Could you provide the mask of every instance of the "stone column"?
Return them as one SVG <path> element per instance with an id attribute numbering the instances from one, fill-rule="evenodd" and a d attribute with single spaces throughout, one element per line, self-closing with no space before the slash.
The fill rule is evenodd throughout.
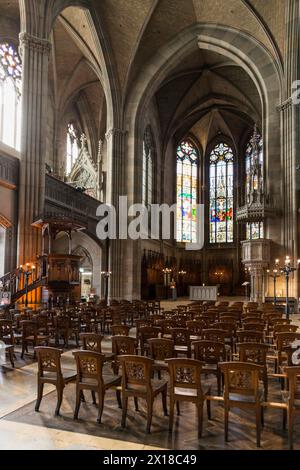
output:
<path id="1" fill-rule="evenodd" d="M 23 31 L 20 35 L 20 51 L 22 59 L 22 122 L 19 200 L 19 217 L 18 252 L 19 264 L 35 261 L 35 256 L 41 252 L 41 233 L 30 225 L 36 218 L 43 213 L 45 193 L 45 161 L 46 145 L 47 111 L 48 69 L 48 62 L 51 45 L 48 40 L 35 36 Z"/>
<path id="2" fill-rule="evenodd" d="M 251 301 L 262 302 L 264 301 L 264 270 L 268 267 L 270 260 L 270 240 L 264 239 L 259 239 L 255 240 L 247 240 L 241 242 L 242 246 L 242 262 L 246 268 L 250 269 L 251 281 L 251 291 L 250 295 Z"/>
<path id="3" fill-rule="evenodd" d="M 107 169 L 107 202 L 113 205 L 116 211 L 117 217 L 117 239 L 109 241 L 109 271 L 111 271 L 111 275 L 109 279 L 109 298 L 121 299 L 124 295 L 124 285 L 129 274 L 125 268 L 126 246 L 127 240 L 119 239 L 119 196 L 123 196 L 127 195 L 126 167 L 125 156 L 125 151 L 126 131 L 117 128 L 113 128 L 106 133 L 107 145 Z"/>
<path id="4" fill-rule="evenodd" d="M 264 266 L 260 264 L 253 264 L 255 263 L 248 265 L 248 268 L 250 268 L 251 282 L 251 289 L 250 300 L 255 302 L 259 302 L 259 303 L 264 301 L 264 269 L 266 268 L 265 264 Z"/>
<path id="5" fill-rule="evenodd" d="M 284 232 L 283 243 L 285 251 L 282 256 L 289 255 L 296 262 L 300 252 L 298 228 L 299 220 L 299 202 L 300 172 L 296 170 L 300 162 L 299 151 L 299 123 L 300 105 L 292 102 L 293 85 L 294 81 L 300 80 L 299 69 L 299 44 L 300 36 L 299 32 L 300 24 L 300 8 L 298 0 L 287 0 L 286 5 L 285 58 L 284 67 L 284 93 L 283 102 L 278 108 L 281 118 L 282 140 L 282 160 L 284 180 L 283 188 L 284 192 Z M 298 274 L 296 270 L 293 281 L 290 285 L 290 295 L 299 298 Z"/>

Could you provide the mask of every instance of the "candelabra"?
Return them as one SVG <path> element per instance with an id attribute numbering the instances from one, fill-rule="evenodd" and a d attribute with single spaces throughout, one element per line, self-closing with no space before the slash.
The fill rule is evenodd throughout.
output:
<path id="1" fill-rule="evenodd" d="M 280 263 L 279 259 L 275 259 L 275 265 L 276 269 L 279 269 L 281 273 L 285 275 L 286 281 L 286 300 L 285 311 L 286 319 L 289 319 L 289 315 L 290 311 L 289 306 L 289 277 L 292 272 L 296 271 L 299 267 L 300 260 L 298 258 L 297 263 L 297 267 L 295 267 L 291 266 L 291 261 L 289 256 L 286 256 L 285 260 L 284 265 L 280 267 Z"/>
<path id="2" fill-rule="evenodd" d="M 109 282 L 109 278 L 111 275 L 112 274 L 111 271 L 101 271 L 101 274 L 104 279 L 104 283 L 105 287 L 104 290 L 105 290 L 104 294 L 105 304 L 108 305 L 108 292 Z"/>
<path id="3" fill-rule="evenodd" d="M 172 272 L 172 270 L 173 269 L 165 267 L 167 268 L 163 268 L 162 271 L 164 274 L 164 281 L 166 293 L 166 300 L 168 297 L 168 291 L 169 277 Z"/>
<path id="4" fill-rule="evenodd" d="M 20 265 L 19 270 L 19 276 L 22 275 L 24 275 L 24 279 L 25 295 L 25 307 L 29 306 L 28 305 L 28 293 L 29 277 L 32 276 L 32 281 L 34 281 L 35 265 L 31 265 L 31 270 L 30 267 L 30 263 L 27 263 L 25 269 L 24 269 L 23 265 Z"/>
<path id="5" fill-rule="evenodd" d="M 214 275 L 217 277 L 218 281 L 218 283 L 219 285 L 222 278 L 224 273 L 221 271 L 216 271 L 215 273 L 214 271 Z"/>
<path id="6" fill-rule="evenodd" d="M 273 279 L 274 297 L 274 307 L 276 307 L 277 300 L 276 291 L 276 281 L 279 276 L 280 278 L 280 272 L 279 274 L 278 269 L 274 268 L 272 272 L 272 274 L 269 274 L 271 270 L 267 269 L 267 273 L 270 275 L 268 276 Z M 278 261 L 277 259 L 276 261 Z"/>

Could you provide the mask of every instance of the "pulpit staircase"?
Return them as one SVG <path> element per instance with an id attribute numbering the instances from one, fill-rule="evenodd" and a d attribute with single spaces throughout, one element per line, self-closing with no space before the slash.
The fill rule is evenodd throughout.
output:
<path id="1" fill-rule="evenodd" d="M 33 263 L 29 263 L 16 269 L 0 278 L 0 290 L 2 303 L 2 307 L 12 307 L 16 302 L 24 297 L 27 299 L 28 294 L 40 288 L 45 288 L 55 296 L 57 295 L 70 293 L 74 287 L 79 285 L 80 281 L 80 274 L 79 269 L 80 257 L 75 255 L 55 254 L 37 256 L 37 262 Z M 4 297 L 7 302 L 3 302 Z"/>

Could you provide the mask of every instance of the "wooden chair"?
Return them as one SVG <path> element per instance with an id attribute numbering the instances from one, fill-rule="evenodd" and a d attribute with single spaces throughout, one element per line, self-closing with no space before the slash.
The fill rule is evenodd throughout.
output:
<path id="1" fill-rule="evenodd" d="M 80 333 L 80 339 L 82 342 L 82 349 L 85 350 L 93 351 L 95 352 L 102 353 L 102 344 L 101 344 L 104 337 L 104 336 L 101 335 L 97 333 Z M 111 361 L 114 359 L 115 355 L 114 353 L 103 353 L 106 361 Z"/>
<path id="2" fill-rule="evenodd" d="M 225 344 L 225 340 L 227 336 L 227 331 L 225 331 L 215 328 L 210 328 L 208 329 L 204 329 L 202 332 L 202 337 L 201 339 L 212 341 L 221 342 Z"/>
<path id="3" fill-rule="evenodd" d="M 256 416 L 256 439 L 257 447 L 260 447 L 261 425 L 261 421 L 263 421 L 263 409 L 262 405 L 263 395 L 262 391 L 259 386 L 259 379 L 263 369 L 261 365 L 242 362 L 227 362 L 223 363 L 219 363 L 224 376 L 224 418 L 225 440 L 228 441 L 229 412 L 231 408 L 249 409 L 254 411 Z"/>
<path id="4" fill-rule="evenodd" d="M 136 355 L 137 353 L 137 344 L 136 339 L 128 336 L 124 336 L 120 335 L 122 336 L 112 336 L 112 351 L 115 357 L 115 359 L 113 363 L 113 369 L 115 374 L 118 374 L 119 369 L 120 365 L 120 361 L 118 360 L 118 356 L 127 355 Z"/>
<path id="5" fill-rule="evenodd" d="M 299 326 L 291 324 L 290 325 L 286 324 L 281 325 L 279 324 L 275 324 L 273 330 L 273 336 L 275 340 L 278 333 L 283 333 L 290 332 L 294 333 L 297 332 Z"/>
<path id="6" fill-rule="evenodd" d="M 21 322 L 22 328 L 22 347 L 21 358 L 25 357 L 24 356 L 24 351 L 28 352 L 28 344 L 32 344 L 34 348 L 40 345 L 44 344 L 48 345 L 49 338 L 48 336 L 40 335 L 38 333 L 38 326 L 36 322 L 32 320 L 25 320 Z M 34 349 L 34 358 L 37 350 Z"/>
<path id="7" fill-rule="evenodd" d="M 160 375 L 161 371 L 168 370 L 168 366 L 166 362 L 165 363 L 166 359 L 173 358 L 175 354 L 174 349 L 174 341 L 166 338 L 154 338 L 148 339 L 149 347 L 149 354 L 150 358 L 154 360 L 153 369 L 158 371 L 158 377 L 161 378 Z"/>
<path id="8" fill-rule="evenodd" d="M 237 334 L 236 332 L 238 342 L 241 343 L 250 342 L 259 343 L 263 343 L 264 341 L 264 333 L 259 331 L 245 330 L 237 330 Z"/>
<path id="9" fill-rule="evenodd" d="M 300 340 L 300 333 L 288 332 L 284 332 L 282 333 L 277 333 L 276 338 L 276 351 L 275 368 L 275 372 L 279 372 L 280 371 L 280 367 L 284 365 L 287 365 L 287 356 L 284 350 L 292 345 L 292 343 L 296 340 Z"/>
<path id="10" fill-rule="evenodd" d="M 262 319 L 258 317 L 249 316 L 245 316 L 247 317 L 243 318 L 242 323 L 243 325 L 248 324 L 258 324 L 266 326 L 265 325 L 265 320 Z"/>
<path id="11" fill-rule="evenodd" d="M 201 338 L 202 330 L 206 328 L 207 327 L 207 323 L 203 321 L 199 320 L 190 320 L 186 322 L 186 326 L 189 331 L 191 341 L 196 341 Z"/>
<path id="12" fill-rule="evenodd" d="M 152 327 L 146 326 L 148 327 L 143 327 L 139 329 L 139 337 L 141 353 L 142 356 L 149 353 L 149 346 L 148 339 L 154 338 L 158 337 L 161 331 L 160 327 L 156 327 L 150 326 Z"/>
<path id="13" fill-rule="evenodd" d="M 260 323 L 243 323 L 243 326 L 244 330 L 248 330 L 255 331 L 263 332 L 265 329 L 265 325 Z"/>
<path id="14" fill-rule="evenodd" d="M 237 312 L 231 311 L 225 313 L 219 314 L 219 320 L 221 321 L 237 323 L 240 322 L 241 316 L 240 312 Z"/>
<path id="15" fill-rule="evenodd" d="M 162 333 L 161 336 L 171 338 L 171 334 L 170 330 L 173 328 L 176 328 L 177 324 L 176 325 L 176 320 L 168 319 L 170 320 L 165 320 L 160 323 Z"/>
<path id="16" fill-rule="evenodd" d="M 293 440 L 294 420 L 296 415 L 300 415 L 300 404 L 299 406 L 300 394 L 299 384 L 300 376 L 300 366 L 293 366 L 289 367 L 285 367 L 284 370 L 287 376 L 288 382 L 288 390 L 283 392 L 283 399 L 286 404 L 287 408 L 285 412 L 287 416 L 288 426 L 288 437 L 289 447 L 291 451 L 293 448 Z"/>
<path id="17" fill-rule="evenodd" d="M 76 390 L 76 403 L 74 415 L 74 419 L 78 419 L 78 417 L 81 401 L 82 394 L 84 390 L 91 390 L 94 405 L 96 402 L 96 392 L 98 395 L 98 416 L 97 421 L 100 425 L 103 411 L 105 393 L 110 387 L 116 390 L 117 399 L 120 409 L 121 407 L 120 391 L 121 377 L 117 376 L 108 377 L 103 375 L 103 367 L 105 360 L 104 354 L 92 351 L 75 351 L 73 354 L 75 358 L 77 367 Z"/>
<path id="18" fill-rule="evenodd" d="M 204 363 L 194 359 L 186 358 L 174 358 L 166 360 L 169 367 L 170 381 L 170 406 L 169 431 L 172 433 L 174 417 L 174 404 L 183 401 L 191 402 L 197 405 L 198 427 L 198 436 L 201 437 L 202 433 L 203 409 L 203 405 L 206 400 L 207 404 L 207 410 L 208 418 L 211 419 L 210 402 L 207 397 L 210 393 L 210 387 L 202 387 L 201 379 L 201 375 Z"/>
<path id="19" fill-rule="evenodd" d="M 217 383 L 218 395 L 222 394 L 221 393 L 221 372 L 218 363 L 226 361 L 227 355 L 224 342 L 220 342 L 204 340 L 193 342 L 194 350 L 194 358 L 199 361 L 203 362 L 202 372 L 215 375 L 217 379 Z"/>
<path id="20" fill-rule="evenodd" d="M 225 339 L 225 343 L 229 344 L 231 348 L 231 350 L 233 350 L 234 340 L 237 328 L 237 324 L 232 322 L 219 321 L 211 326 L 214 328 L 222 330 L 227 332 Z"/>
<path id="21" fill-rule="evenodd" d="M 239 354 L 239 362 L 249 362 L 261 365 L 263 368 L 261 376 L 264 384 L 264 398 L 266 402 L 268 398 L 268 385 L 267 362 L 267 354 L 270 348 L 269 344 L 259 343 L 255 343 L 250 342 L 246 343 L 237 343 L 237 347 Z"/>
<path id="22" fill-rule="evenodd" d="M 32 318 L 37 322 L 38 328 L 38 334 L 48 336 L 49 334 L 49 319 L 47 313 L 41 313 L 36 315 Z"/>
<path id="23" fill-rule="evenodd" d="M 127 336 L 129 335 L 130 327 L 126 325 L 112 325 L 111 327 L 111 331 L 113 336 L 118 336 L 120 335 Z"/>
<path id="24" fill-rule="evenodd" d="M 178 354 L 185 354 L 189 359 L 191 356 L 191 346 L 190 333 L 188 329 L 186 328 L 173 328 L 169 331 L 171 332 L 171 337 L 174 343 L 174 350 L 176 358 Z"/>
<path id="25" fill-rule="evenodd" d="M 59 338 L 63 338 L 64 343 L 64 347 L 68 348 L 69 343 L 69 339 L 74 335 L 75 337 L 76 345 L 79 346 L 78 338 L 79 334 L 79 333 L 78 329 L 73 330 L 72 328 L 71 321 L 70 317 L 66 315 L 62 315 L 60 316 L 56 316 L 54 319 L 55 340 L 55 344 L 59 346 Z"/>
<path id="26" fill-rule="evenodd" d="M 146 400 L 147 406 L 147 422 L 146 431 L 150 434 L 153 410 L 153 403 L 156 396 L 161 393 L 162 395 L 162 402 L 165 416 L 167 416 L 167 381 L 163 380 L 156 381 L 151 378 L 153 373 L 153 360 L 147 357 L 139 356 L 126 355 L 119 358 L 122 365 L 122 402 L 123 406 L 122 417 L 122 427 L 126 427 L 126 420 L 128 404 L 128 398 L 132 396 L 135 400 L 136 411 L 138 411 L 138 398 L 142 398 Z"/>
<path id="27" fill-rule="evenodd" d="M 0 340 L 1 340 L 6 344 L 14 345 L 14 339 L 13 322 L 12 320 L 0 319 Z"/>
<path id="28" fill-rule="evenodd" d="M 14 341 L 13 322 L 12 320 L 0 319 L 0 339 L 4 344 L 3 348 L 5 349 L 5 354 L 7 351 L 9 358 L 10 362 L 13 368 L 14 368 Z"/>
<path id="29" fill-rule="evenodd" d="M 145 326 L 152 327 L 153 325 L 151 320 L 142 319 L 138 319 L 140 320 L 136 320 L 136 337 L 138 341 L 139 339 L 139 334 L 140 328 L 147 327 Z"/>
<path id="30" fill-rule="evenodd" d="M 55 415 L 59 415 L 59 413 L 63 397 L 63 391 L 66 384 L 76 379 L 76 373 L 71 370 L 62 370 L 61 365 L 61 358 L 62 350 L 51 347 L 40 346 L 34 348 L 37 356 L 38 366 L 38 386 L 37 399 L 35 407 L 35 411 L 39 411 L 40 404 L 43 396 L 43 392 L 44 384 L 47 383 L 54 385 L 57 391 L 57 403 L 55 411 Z"/>

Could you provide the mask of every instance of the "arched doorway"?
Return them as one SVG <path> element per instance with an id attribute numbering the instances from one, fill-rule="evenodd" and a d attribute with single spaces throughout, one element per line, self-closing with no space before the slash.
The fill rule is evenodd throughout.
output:
<path id="1" fill-rule="evenodd" d="M 96 294 L 95 289 L 93 286 L 93 262 L 90 254 L 87 249 L 82 246 L 78 246 L 72 251 L 72 255 L 73 254 L 81 257 L 80 268 L 80 295 L 82 301 L 88 301 L 92 296 Z"/>
<path id="2" fill-rule="evenodd" d="M 83 298 L 86 300 L 89 296 L 101 296 L 103 289 L 101 289 L 101 274 L 102 252 L 102 248 L 97 242 L 84 232 L 79 231 L 72 233 L 71 246 L 71 253 L 81 257 L 80 268 L 81 276 L 80 274 L 81 282 L 75 293 L 76 299 Z M 70 248 L 68 236 L 62 231 L 57 237 L 53 245 L 55 253 L 69 253 L 69 248 Z"/>

